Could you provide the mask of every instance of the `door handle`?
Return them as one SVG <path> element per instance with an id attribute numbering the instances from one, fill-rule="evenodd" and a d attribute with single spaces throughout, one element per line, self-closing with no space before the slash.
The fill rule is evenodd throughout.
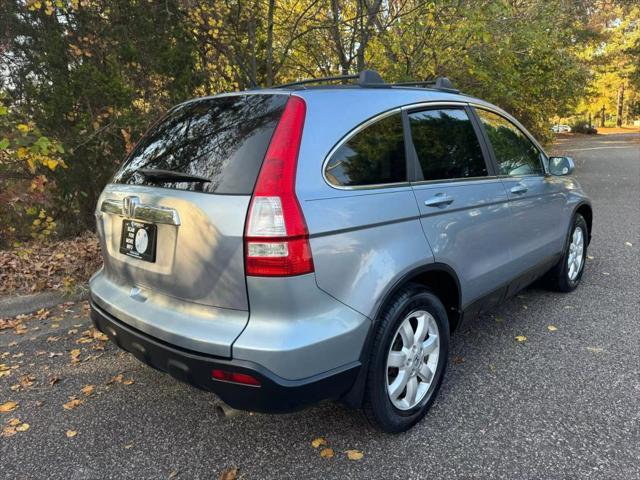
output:
<path id="1" fill-rule="evenodd" d="M 438 207 L 448 205 L 454 201 L 455 198 L 443 193 L 439 193 L 435 195 L 435 196 L 424 201 L 424 205 L 430 207 Z"/>
<path id="2" fill-rule="evenodd" d="M 518 183 L 510 189 L 511 193 L 518 195 L 525 194 L 528 190 L 528 188 L 523 184 Z"/>

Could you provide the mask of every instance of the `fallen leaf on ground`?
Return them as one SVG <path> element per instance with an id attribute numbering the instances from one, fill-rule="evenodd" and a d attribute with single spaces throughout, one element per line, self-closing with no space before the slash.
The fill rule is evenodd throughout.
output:
<path id="1" fill-rule="evenodd" d="M 553 332 L 559 330 L 553 325 L 548 325 L 547 328 L 550 332 Z"/>
<path id="2" fill-rule="evenodd" d="M 122 383 L 124 385 L 133 385 L 131 384 L 135 383 L 133 379 L 126 379 L 128 380 L 123 380 Z"/>
<path id="3" fill-rule="evenodd" d="M 168 478 L 169 479 L 171 479 L 177 476 L 178 474 L 178 470 L 173 470 L 169 473 Z"/>
<path id="4" fill-rule="evenodd" d="M 68 402 L 62 405 L 65 410 L 70 410 L 74 409 L 82 403 L 82 400 L 75 398 L 73 398 Z"/>
<path id="5" fill-rule="evenodd" d="M 313 448 L 320 448 L 318 447 L 323 446 L 327 445 L 327 441 L 324 438 L 320 437 L 313 440 L 312 440 L 311 444 Z"/>
<path id="6" fill-rule="evenodd" d="M 230 467 L 225 470 L 220 474 L 219 479 L 220 480 L 235 480 L 237 479 L 238 469 L 237 467 Z"/>
<path id="7" fill-rule="evenodd" d="M 58 377 L 53 376 L 49 378 L 49 384 L 52 386 L 56 384 L 60 381 L 60 378 Z"/>
<path id="8" fill-rule="evenodd" d="M 94 393 L 95 387 L 94 385 L 86 385 L 81 389 L 82 393 L 86 396 L 88 396 Z"/>
<path id="9" fill-rule="evenodd" d="M 16 434 L 17 433 L 15 429 L 15 427 L 7 426 L 3 428 L 1 435 L 3 437 L 10 437 Z"/>
<path id="10" fill-rule="evenodd" d="M 8 421 L 6 426 L 5 426 L 0 434 L 0 436 L 5 437 L 10 437 L 14 435 L 18 432 L 23 432 L 27 431 L 30 427 L 30 425 L 26 423 L 22 423 L 19 418 L 13 418 Z"/>
<path id="11" fill-rule="evenodd" d="M 356 450 L 347 450 L 346 453 L 349 460 L 357 461 L 362 459 L 364 455 L 362 451 Z"/>
<path id="12" fill-rule="evenodd" d="M 497 316 L 496 315 L 495 320 L 497 323 L 501 323 L 504 322 L 504 318 L 500 317 L 501 316 Z"/>
<path id="13" fill-rule="evenodd" d="M 81 350 L 79 349 L 74 349 L 70 351 L 71 360 L 72 364 L 78 363 L 80 361 L 79 357 L 81 353 Z"/>
<path id="14" fill-rule="evenodd" d="M 115 383 L 122 383 L 123 379 L 123 375 L 122 374 L 118 374 L 113 377 L 108 381 L 105 383 L 108 385 Z"/>
<path id="15" fill-rule="evenodd" d="M 589 260 L 593 260 L 594 258 L 593 256 L 589 255 L 587 255 L 587 259 Z"/>
<path id="16" fill-rule="evenodd" d="M 331 458 L 334 456 L 334 452 L 332 448 L 325 448 L 320 451 L 320 456 L 323 458 Z"/>
<path id="17" fill-rule="evenodd" d="M 632 243 L 627 241 L 626 243 L 625 241 L 625 245 L 630 247 L 634 245 Z"/>
<path id="18" fill-rule="evenodd" d="M 68 438 L 72 438 L 76 436 L 78 432 L 74 430 L 67 430 L 66 433 L 66 435 Z"/>
<path id="19" fill-rule="evenodd" d="M 527 339 L 527 337 L 523 335 L 519 335 L 515 337 L 515 339 L 517 342 L 521 342 L 521 343 L 526 341 Z"/>
<path id="20" fill-rule="evenodd" d="M 92 333 L 93 337 L 94 338 L 101 341 L 108 341 L 109 339 L 109 337 L 105 334 L 99 331 L 94 328 Z"/>
<path id="21" fill-rule="evenodd" d="M 588 350 L 594 353 L 600 353 L 604 351 L 604 349 L 600 347 L 595 347 L 589 346 L 591 347 L 587 347 L 587 351 Z"/>
<path id="22" fill-rule="evenodd" d="M 18 405 L 18 403 L 11 401 L 9 401 L 2 404 L 0 404 L 0 413 L 6 413 L 12 411 L 16 409 Z"/>
<path id="23" fill-rule="evenodd" d="M 465 361 L 464 357 L 459 356 L 455 356 L 453 359 L 453 363 L 456 364 L 461 364 L 465 362 Z"/>

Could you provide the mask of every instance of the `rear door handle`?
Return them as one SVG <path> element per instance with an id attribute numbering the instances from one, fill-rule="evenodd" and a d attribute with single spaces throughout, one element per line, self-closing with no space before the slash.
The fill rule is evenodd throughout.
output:
<path id="1" fill-rule="evenodd" d="M 455 198 L 443 193 L 439 193 L 435 195 L 435 196 L 424 201 L 424 205 L 430 207 L 438 207 L 448 205 L 454 201 Z"/>
<path id="2" fill-rule="evenodd" d="M 526 193 L 529 189 L 523 184 L 518 183 L 510 189 L 511 193 L 519 195 Z"/>

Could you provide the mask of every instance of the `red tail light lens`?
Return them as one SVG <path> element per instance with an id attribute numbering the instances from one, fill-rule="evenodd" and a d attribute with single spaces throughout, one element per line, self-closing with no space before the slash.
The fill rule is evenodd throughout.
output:
<path id="1" fill-rule="evenodd" d="M 261 386 L 260 381 L 254 377 L 250 375 L 236 372 L 231 372 L 222 370 L 214 369 L 211 374 L 213 379 L 246 385 L 253 386 Z"/>
<path id="2" fill-rule="evenodd" d="M 290 96 L 267 151 L 256 185 L 250 207 L 245 229 L 245 263 L 247 275 L 254 276 L 291 276 L 314 272 L 314 267 L 308 237 L 307 226 L 295 193 L 295 180 L 298 156 L 306 112 L 306 105 L 300 97 Z"/>

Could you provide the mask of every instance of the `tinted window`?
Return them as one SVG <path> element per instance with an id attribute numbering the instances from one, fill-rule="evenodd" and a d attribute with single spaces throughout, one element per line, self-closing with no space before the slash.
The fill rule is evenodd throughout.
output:
<path id="1" fill-rule="evenodd" d="M 170 188 L 201 191 L 213 193 L 251 194 L 272 135 L 287 100 L 286 95 L 243 95 L 197 100 L 174 108 L 143 137 L 114 178 L 114 182 L 143 185 L 154 185 Z M 208 178 L 211 182 L 160 181 L 149 178 L 141 173 L 140 169 L 167 170 Z"/>
<path id="2" fill-rule="evenodd" d="M 326 167 L 325 174 L 327 179 L 333 184 L 339 186 L 359 186 L 403 182 L 407 181 L 405 155 L 402 123 L 400 114 L 394 114 L 380 120 L 357 133 L 346 142 L 333 154 Z"/>
<path id="3" fill-rule="evenodd" d="M 477 109 L 478 114 L 483 124 L 493 148 L 498 165 L 499 174 L 513 176 L 531 174 L 543 174 L 541 159 L 541 153 L 519 128 L 503 117 L 487 110 Z"/>
<path id="4" fill-rule="evenodd" d="M 439 109 L 422 111 L 409 114 L 412 137 L 420 165 L 422 169 L 424 180 L 434 180 L 479 177 L 487 175 L 487 170 L 480 145 L 472 124 L 464 109 Z"/>

